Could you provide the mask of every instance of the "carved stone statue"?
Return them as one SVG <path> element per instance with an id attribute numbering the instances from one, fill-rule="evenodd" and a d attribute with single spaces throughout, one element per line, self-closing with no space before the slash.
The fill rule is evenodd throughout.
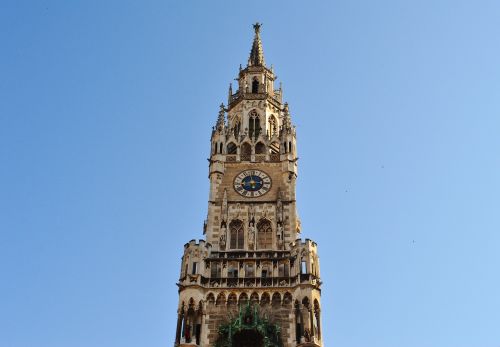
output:
<path id="1" fill-rule="evenodd" d="M 254 223 L 250 223 L 249 227 L 248 240 L 249 248 L 252 249 L 254 248 L 255 240 L 255 227 Z"/>
<path id="2" fill-rule="evenodd" d="M 227 189 L 224 189 L 223 199 L 221 209 L 221 218 L 222 222 L 226 222 L 227 220 L 228 207 L 227 198 Z"/>
<path id="3" fill-rule="evenodd" d="M 305 328 L 304 331 L 304 336 L 305 342 L 311 342 L 311 334 L 309 330 L 309 328 Z"/>
<path id="4" fill-rule="evenodd" d="M 249 221 L 254 222 L 255 220 L 255 209 L 253 205 L 251 204 L 250 203 L 248 210 L 248 217 Z"/>
<path id="5" fill-rule="evenodd" d="M 281 197 L 281 192 L 278 193 L 278 198 L 276 208 L 277 218 L 277 220 L 280 224 L 282 221 L 283 209 Z"/>
<path id="6" fill-rule="evenodd" d="M 278 248 L 281 248 L 283 244 L 283 238 L 284 236 L 283 231 L 283 227 L 281 223 L 280 222 L 277 226 L 277 240 Z"/>
<path id="7" fill-rule="evenodd" d="M 226 237 L 227 229 L 224 223 L 221 227 L 221 234 L 219 240 L 220 249 L 225 249 L 226 245 L 227 235 Z"/>

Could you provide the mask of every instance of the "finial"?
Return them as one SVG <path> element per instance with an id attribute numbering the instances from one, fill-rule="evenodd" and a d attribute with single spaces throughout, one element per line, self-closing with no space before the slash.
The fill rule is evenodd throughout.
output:
<path id="1" fill-rule="evenodd" d="M 285 129 L 291 129 L 292 124 L 291 123 L 291 118 L 290 116 L 288 103 L 285 102 L 283 111 L 284 113 L 284 120 L 283 124 Z"/>
<path id="2" fill-rule="evenodd" d="M 221 103 L 218 117 L 216 125 L 216 128 L 219 130 L 223 129 L 225 124 L 225 112 L 224 105 L 225 104 Z"/>
<path id="3" fill-rule="evenodd" d="M 259 34 L 260 33 L 260 29 L 262 25 L 262 23 L 256 22 L 253 26 L 254 29 L 256 34 Z"/>
<path id="4" fill-rule="evenodd" d="M 248 62 L 248 66 L 265 66 L 264 57 L 261 39 L 260 36 L 260 29 L 262 24 L 257 22 L 253 26 L 255 31 L 255 35 L 252 46 L 249 59 Z"/>
<path id="5" fill-rule="evenodd" d="M 232 100 L 232 93 L 233 95 L 232 88 L 232 83 L 229 84 L 228 97 L 228 104 L 229 106 Z"/>

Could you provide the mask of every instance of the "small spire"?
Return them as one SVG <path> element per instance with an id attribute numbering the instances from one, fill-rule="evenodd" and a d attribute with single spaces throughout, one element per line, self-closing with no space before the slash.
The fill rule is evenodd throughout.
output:
<path id="1" fill-rule="evenodd" d="M 216 127 L 216 129 L 220 130 L 224 128 L 225 124 L 225 112 L 224 105 L 225 104 L 221 103 L 218 117 Z"/>
<path id="2" fill-rule="evenodd" d="M 283 109 L 284 115 L 284 128 L 287 129 L 291 129 L 292 124 L 291 123 L 291 118 L 290 116 L 288 103 L 285 103 L 284 106 L 284 111 Z"/>
<path id="3" fill-rule="evenodd" d="M 260 29 L 262 25 L 262 24 L 257 22 L 253 25 L 255 32 L 253 43 L 251 50 L 250 55 L 248 62 L 248 66 L 265 66 L 265 64 L 262 44 L 260 36 Z"/>
<path id="4" fill-rule="evenodd" d="M 232 88 L 232 83 L 229 84 L 228 97 L 228 106 L 231 102 L 232 96 L 233 93 Z"/>

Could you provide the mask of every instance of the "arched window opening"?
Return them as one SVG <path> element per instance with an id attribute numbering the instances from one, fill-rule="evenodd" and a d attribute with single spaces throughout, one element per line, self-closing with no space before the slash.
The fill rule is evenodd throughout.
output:
<path id="1" fill-rule="evenodd" d="M 229 263 L 228 268 L 228 278 L 238 278 L 238 263 L 231 262 L 233 263 Z"/>
<path id="2" fill-rule="evenodd" d="M 222 141 L 219 146 L 219 153 L 222 154 L 223 152 L 223 146 Z"/>
<path id="3" fill-rule="evenodd" d="M 229 229 L 230 227 L 230 248 L 233 249 L 243 249 L 244 247 L 244 237 L 243 222 L 240 220 L 233 220 L 230 224 Z"/>
<path id="4" fill-rule="evenodd" d="M 267 278 L 272 276 L 271 267 L 269 264 L 263 264 L 261 270 L 261 277 L 263 278 Z"/>
<path id="5" fill-rule="evenodd" d="M 284 294 L 283 301 L 283 305 L 291 305 L 292 301 L 292 297 L 291 293 L 287 292 Z"/>
<path id="6" fill-rule="evenodd" d="M 279 306 L 281 303 L 281 297 L 279 293 L 275 292 L 272 297 L 272 305 L 275 306 Z"/>
<path id="7" fill-rule="evenodd" d="M 213 293 L 209 293 L 207 296 L 206 302 L 207 300 L 208 305 L 214 305 L 215 303 L 215 297 Z"/>
<path id="8" fill-rule="evenodd" d="M 255 154 L 265 154 L 266 152 L 266 146 L 261 142 L 260 142 L 256 144 L 255 149 Z"/>
<path id="9" fill-rule="evenodd" d="M 257 139 L 261 131 L 260 120 L 259 116 L 255 110 L 254 110 L 249 113 L 249 134 L 250 138 Z"/>
<path id="10" fill-rule="evenodd" d="M 221 264 L 218 262 L 212 262 L 211 265 L 211 277 L 214 278 L 220 278 L 221 276 Z"/>
<path id="11" fill-rule="evenodd" d="M 184 338 L 187 343 L 196 342 L 194 343 L 199 344 L 201 335 L 201 323 L 202 307 L 200 301 L 200 306 L 196 307 L 195 301 L 191 298 L 189 301 L 189 307 L 186 315 L 184 320 L 183 329 L 183 334 Z"/>
<path id="12" fill-rule="evenodd" d="M 300 304 L 298 300 L 296 300 L 295 303 L 295 311 L 296 337 L 296 341 L 299 345 L 301 342 L 301 338 L 303 335 L 303 324 L 302 315 L 300 309 Z"/>
<path id="13" fill-rule="evenodd" d="M 260 300 L 261 306 L 269 305 L 268 304 L 270 303 L 270 297 L 269 293 L 266 292 L 262 294 L 261 301 Z"/>
<path id="14" fill-rule="evenodd" d="M 237 303 L 237 297 L 235 293 L 231 293 L 228 297 L 227 304 L 229 306 L 238 304 Z"/>
<path id="15" fill-rule="evenodd" d="M 259 297 L 257 293 L 255 292 L 253 292 L 250 297 L 250 302 L 253 304 L 258 304 L 259 302 Z"/>
<path id="16" fill-rule="evenodd" d="M 255 277 L 254 263 L 246 263 L 245 266 L 245 277 Z"/>
<path id="17" fill-rule="evenodd" d="M 259 117 L 256 117 L 255 120 L 255 134 L 254 138 L 257 139 L 260 134 L 261 130 L 260 124 L 260 120 Z"/>
<path id="18" fill-rule="evenodd" d="M 258 78 L 254 78 L 252 82 L 252 93 L 258 93 L 259 91 L 259 83 L 257 79 Z"/>
<path id="19" fill-rule="evenodd" d="M 233 143 L 232 142 L 227 145 L 227 154 L 236 154 L 237 152 L 237 146 Z"/>
<path id="20" fill-rule="evenodd" d="M 271 223 L 270 221 L 266 219 L 262 219 L 257 225 L 257 245 L 258 249 L 268 249 L 272 248 L 272 230 Z"/>
<path id="21" fill-rule="evenodd" d="M 321 335 L 320 316 L 320 308 L 319 303 L 317 299 L 315 299 L 314 302 L 314 317 L 313 324 L 316 336 L 319 338 L 317 339 L 321 339 Z"/>
<path id="22" fill-rule="evenodd" d="M 289 268 L 289 264 L 287 263 L 280 263 L 278 267 L 278 271 L 279 277 L 289 277 L 290 273 Z"/>
<path id="23" fill-rule="evenodd" d="M 301 274 L 305 274 L 309 273 L 307 271 L 307 266 L 306 259 L 305 261 L 302 257 L 301 262 L 300 272 Z"/>
<path id="24" fill-rule="evenodd" d="M 239 305 L 242 306 L 246 305 L 246 304 L 248 301 L 248 295 L 246 293 L 242 293 L 241 295 L 240 293 L 239 300 Z"/>
<path id="25" fill-rule="evenodd" d="M 248 143 L 243 143 L 241 146 L 240 157 L 242 161 L 249 161 L 251 157 L 251 145 Z"/>
<path id="26" fill-rule="evenodd" d="M 292 142 L 289 142 L 288 145 L 288 152 L 291 153 L 292 151 Z"/>
<path id="27" fill-rule="evenodd" d="M 224 305 L 226 301 L 226 297 L 225 297 L 224 293 L 220 293 L 217 297 L 216 301 L 216 305 L 218 306 L 220 305 Z"/>

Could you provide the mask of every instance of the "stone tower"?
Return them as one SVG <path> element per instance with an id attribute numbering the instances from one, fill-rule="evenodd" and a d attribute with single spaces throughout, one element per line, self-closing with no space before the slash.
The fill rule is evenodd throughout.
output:
<path id="1" fill-rule="evenodd" d="M 282 88 L 275 89 L 275 76 L 273 68 L 266 67 L 260 33 L 261 25 L 257 22 L 254 26 L 255 34 L 247 66 L 239 69 L 238 88 L 234 93 L 230 83 L 227 104 L 221 104 L 216 124 L 212 130 L 209 169 L 210 188 L 207 219 L 204 225 L 205 240 L 192 240 L 184 245 L 179 284 L 179 302 L 175 346 L 236 346 L 240 347 L 279 346 L 323 346 L 322 337 L 320 287 L 320 270 L 316 243 L 308 239 L 300 240 L 301 224 L 296 209 L 296 195 L 295 190 L 297 173 L 296 131 L 292 123 L 288 104 L 283 102 Z"/>

